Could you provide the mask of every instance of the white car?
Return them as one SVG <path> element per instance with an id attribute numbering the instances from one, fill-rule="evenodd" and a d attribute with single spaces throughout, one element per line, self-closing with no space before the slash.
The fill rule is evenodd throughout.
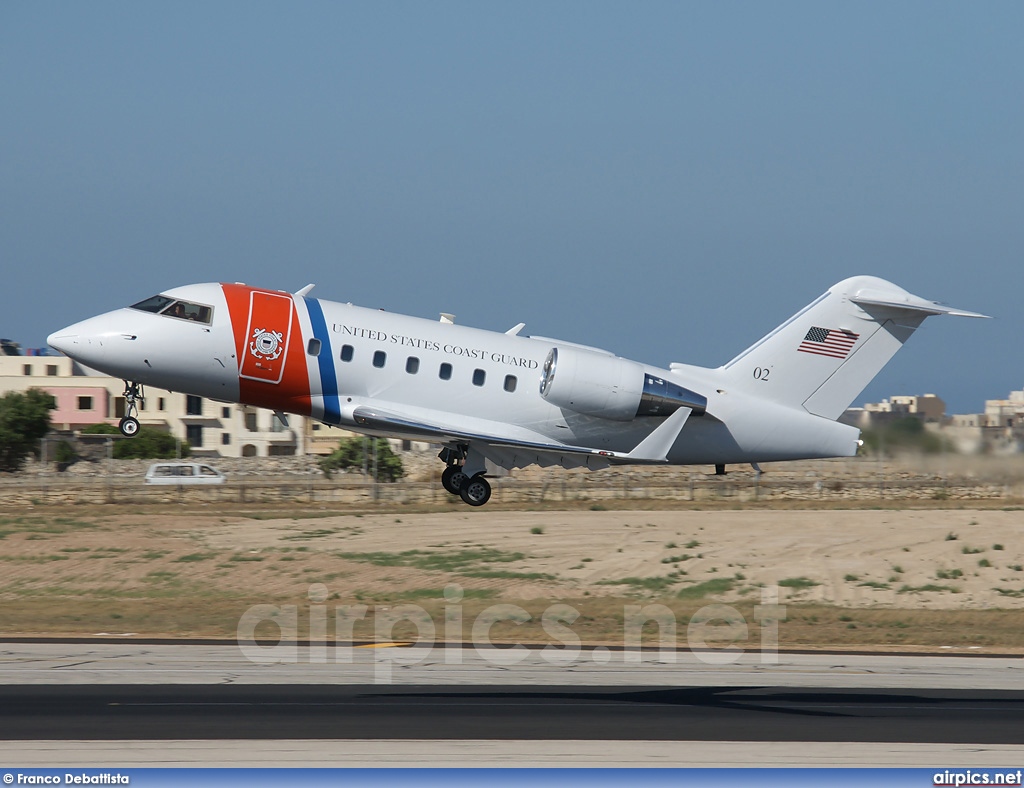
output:
<path id="1" fill-rule="evenodd" d="M 227 478 L 220 472 L 207 464 L 183 462 L 152 463 L 146 474 L 145 481 L 148 484 L 164 485 L 223 484 Z"/>

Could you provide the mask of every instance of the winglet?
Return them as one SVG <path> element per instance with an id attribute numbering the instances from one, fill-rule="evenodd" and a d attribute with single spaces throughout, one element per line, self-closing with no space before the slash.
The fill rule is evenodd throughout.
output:
<path id="1" fill-rule="evenodd" d="M 692 408 L 682 407 L 674 412 L 631 451 L 623 457 L 629 460 L 640 462 L 667 462 L 667 456 L 692 412 Z"/>
<path id="2" fill-rule="evenodd" d="M 295 295 L 299 297 L 305 297 L 314 289 L 315 285 L 314 283 L 310 283 L 305 286 L 296 292 Z"/>

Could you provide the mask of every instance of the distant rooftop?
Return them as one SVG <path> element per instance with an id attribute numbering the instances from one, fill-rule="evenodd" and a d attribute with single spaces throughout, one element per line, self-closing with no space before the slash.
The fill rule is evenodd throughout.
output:
<path id="1" fill-rule="evenodd" d="M 24 351 L 19 343 L 6 339 L 0 338 L 0 355 L 9 356 L 45 356 L 50 354 L 48 348 L 30 348 Z"/>

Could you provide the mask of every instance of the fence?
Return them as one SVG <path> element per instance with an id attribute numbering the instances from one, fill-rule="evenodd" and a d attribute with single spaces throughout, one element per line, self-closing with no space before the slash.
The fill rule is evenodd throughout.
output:
<path id="1" fill-rule="evenodd" d="M 492 478 L 495 502 L 518 504 L 567 503 L 613 501 L 731 501 L 736 502 L 878 500 L 902 501 L 919 500 L 1016 500 L 1024 498 L 1024 482 L 989 482 L 973 479 L 911 478 L 768 478 L 752 475 L 715 477 L 702 474 L 679 473 L 675 478 L 656 478 L 620 472 L 612 476 L 555 474 L 543 481 L 509 478 Z M 457 501 L 434 482 L 375 483 L 358 478 L 252 477 L 233 479 L 222 485 L 151 486 L 136 477 L 78 477 L 41 476 L 0 480 L 0 504 L 14 506 L 67 503 L 118 504 L 199 503 L 331 503 L 361 507 L 381 504 L 436 505 Z"/>

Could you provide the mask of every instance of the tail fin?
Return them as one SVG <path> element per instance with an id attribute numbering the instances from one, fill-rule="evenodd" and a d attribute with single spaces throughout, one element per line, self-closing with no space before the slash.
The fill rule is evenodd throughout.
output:
<path id="1" fill-rule="evenodd" d="M 838 418 L 928 316 L 942 314 L 976 317 L 987 316 L 950 308 L 915 296 L 887 281 L 875 277 L 859 276 L 842 281 L 720 369 L 728 385 L 792 407 L 802 407 L 810 413 L 832 419 Z"/>

